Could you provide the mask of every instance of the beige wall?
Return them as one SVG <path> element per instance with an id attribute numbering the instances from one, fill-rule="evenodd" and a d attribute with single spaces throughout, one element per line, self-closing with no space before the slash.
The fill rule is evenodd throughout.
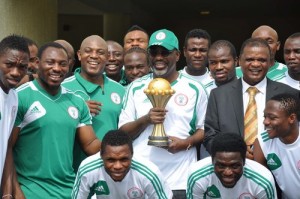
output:
<path id="1" fill-rule="evenodd" d="M 0 0 L 0 6 L 1 10 L 0 15 L 0 39 L 1 39 L 10 34 L 14 33 L 23 35 L 32 39 L 40 45 L 46 42 L 51 41 L 57 38 L 57 0 Z"/>

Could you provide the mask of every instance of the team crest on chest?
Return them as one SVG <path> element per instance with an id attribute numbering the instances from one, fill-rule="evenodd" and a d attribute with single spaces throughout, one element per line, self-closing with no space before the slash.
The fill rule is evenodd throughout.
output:
<path id="1" fill-rule="evenodd" d="M 142 193 L 144 192 L 140 191 L 142 190 L 136 187 L 132 187 L 132 188 L 128 190 L 127 195 L 130 199 L 135 199 L 142 198 L 144 194 Z"/>
<path id="2" fill-rule="evenodd" d="M 78 117 L 78 109 L 75 107 L 71 106 L 68 108 L 68 112 L 70 116 L 74 119 L 77 119 Z"/>
<path id="3" fill-rule="evenodd" d="M 179 93 L 180 94 L 176 94 L 174 98 L 175 103 L 180 106 L 185 106 L 188 102 L 188 98 L 185 94 Z"/>
<path id="4" fill-rule="evenodd" d="M 256 198 L 249 193 L 244 193 L 240 195 L 239 198 L 240 199 L 254 199 Z"/>
<path id="5" fill-rule="evenodd" d="M 120 104 L 121 102 L 121 96 L 120 98 L 119 94 L 115 93 L 111 93 L 111 100 L 116 104 Z"/>

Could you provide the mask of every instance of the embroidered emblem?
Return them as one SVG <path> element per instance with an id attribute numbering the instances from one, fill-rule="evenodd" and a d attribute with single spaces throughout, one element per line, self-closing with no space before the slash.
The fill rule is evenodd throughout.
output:
<path id="1" fill-rule="evenodd" d="M 116 104 L 120 104 L 121 102 L 121 96 L 120 98 L 119 94 L 115 93 L 111 93 L 111 100 Z"/>
<path id="2" fill-rule="evenodd" d="M 127 196 L 131 199 L 143 198 L 141 197 L 144 195 L 141 189 L 140 189 L 136 187 L 133 187 L 127 191 Z"/>
<path id="3" fill-rule="evenodd" d="M 71 105 L 68 109 L 68 112 L 70 116 L 74 119 L 77 119 L 78 117 L 78 112 L 77 108 L 76 108 L 72 106 Z"/>
<path id="4" fill-rule="evenodd" d="M 176 104 L 180 106 L 185 106 L 188 102 L 188 97 L 184 94 L 180 93 L 176 95 L 175 95 L 174 99 Z"/>
<path id="5" fill-rule="evenodd" d="M 249 193 L 244 193 L 240 195 L 239 198 L 240 199 L 254 199 L 256 198 Z"/>
<path id="6" fill-rule="evenodd" d="M 159 32 L 156 36 L 157 41 L 158 40 L 162 40 L 166 38 L 166 34 L 163 32 Z"/>

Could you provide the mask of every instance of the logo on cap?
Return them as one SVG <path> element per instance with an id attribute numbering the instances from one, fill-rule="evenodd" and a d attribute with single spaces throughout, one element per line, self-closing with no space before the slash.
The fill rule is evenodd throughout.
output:
<path id="1" fill-rule="evenodd" d="M 159 32 L 156 36 L 157 41 L 158 40 L 162 40 L 166 38 L 166 34 L 163 32 Z"/>

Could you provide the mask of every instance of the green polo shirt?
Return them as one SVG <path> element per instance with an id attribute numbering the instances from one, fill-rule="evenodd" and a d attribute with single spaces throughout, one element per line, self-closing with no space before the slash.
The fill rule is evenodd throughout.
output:
<path id="1" fill-rule="evenodd" d="M 103 89 L 98 85 L 91 82 L 85 79 L 80 75 L 81 69 L 79 68 L 75 70 L 74 75 L 66 79 L 62 84 L 62 85 L 76 94 L 81 96 L 85 100 L 92 100 L 97 101 L 102 103 L 101 110 L 99 114 L 92 117 L 92 125 L 95 132 L 98 138 L 102 140 L 107 131 L 118 128 L 118 121 L 119 117 L 122 107 L 122 100 L 125 92 L 125 88 L 121 85 L 113 80 L 112 80 L 105 75 L 103 75 L 104 85 Z"/>

